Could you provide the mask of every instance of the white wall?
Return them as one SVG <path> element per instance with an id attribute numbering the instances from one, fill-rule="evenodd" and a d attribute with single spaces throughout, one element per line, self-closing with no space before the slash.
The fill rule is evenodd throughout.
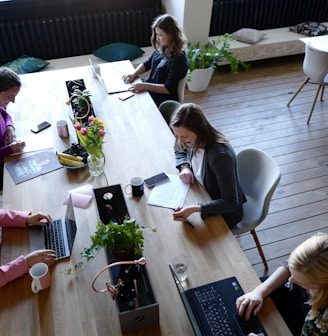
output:
<path id="1" fill-rule="evenodd" d="M 211 13 L 213 4 L 213 0 L 162 0 L 162 4 L 164 12 L 168 13 L 176 17 L 181 25 L 182 25 L 187 36 L 189 42 L 194 43 L 199 41 L 202 45 L 207 43 L 209 35 L 210 22 L 211 18 Z"/>

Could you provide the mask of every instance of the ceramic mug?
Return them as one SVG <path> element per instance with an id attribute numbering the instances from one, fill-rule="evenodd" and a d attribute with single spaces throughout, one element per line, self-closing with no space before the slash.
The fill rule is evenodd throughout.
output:
<path id="1" fill-rule="evenodd" d="M 48 265 L 44 263 L 37 263 L 31 267 L 29 272 L 32 278 L 31 288 L 34 293 L 38 293 L 41 290 L 43 290 L 49 287 L 51 283 L 51 276 L 50 274 Z"/>
<path id="2" fill-rule="evenodd" d="M 68 125 L 66 121 L 64 120 L 60 120 L 56 123 L 58 135 L 61 137 L 67 137 L 69 136 Z"/>
<path id="3" fill-rule="evenodd" d="M 130 183 L 125 186 L 125 192 L 128 194 L 132 194 L 133 197 L 139 197 L 143 196 L 144 192 L 144 182 L 142 178 L 140 177 L 133 177 L 132 179 L 131 177 Z"/>

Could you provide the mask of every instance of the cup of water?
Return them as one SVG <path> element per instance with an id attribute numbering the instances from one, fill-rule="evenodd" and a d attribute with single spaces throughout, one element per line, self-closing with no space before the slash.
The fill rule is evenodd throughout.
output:
<path id="1" fill-rule="evenodd" d="M 188 273 L 188 256 L 187 256 L 183 254 L 179 254 L 175 256 L 174 256 L 172 261 L 173 269 L 180 281 L 184 281 L 187 279 Z"/>

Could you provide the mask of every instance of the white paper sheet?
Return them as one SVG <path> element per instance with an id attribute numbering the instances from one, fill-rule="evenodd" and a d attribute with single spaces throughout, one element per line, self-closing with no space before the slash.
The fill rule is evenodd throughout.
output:
<path id="1" fill-rule="evenodd" d="M 157 206 L 165 207 L 173 209 L 183 206 L 189 189 L 190 185 L 182 182 L 179 176 L 175 175 L 167 174 L 169 178 L 169 181 L 159 185 L 155 186 L 152 190 L 149 198 L 147 204 Z"/>

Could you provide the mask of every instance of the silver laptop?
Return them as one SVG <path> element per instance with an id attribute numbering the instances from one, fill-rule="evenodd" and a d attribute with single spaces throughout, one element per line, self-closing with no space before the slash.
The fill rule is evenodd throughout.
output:
<path id="1" fill-rule="evenodd" d="M 30 251 L 41 249 L 48 249 L 55 250 L 56 254 L 56 259 L 62 259 L 70 257 L 77 230 L 75 217 L 73 204 L 72 199 L 70 194 L 65 217 L 65 218 L 55 220 L 48 225 L 44 226 L 31 226 L 29 229 L 30 247 Z"/>
<path id="2" fill-rule="evenodd" d="M 98 79 L 108 93 L 108 94 L 112 94 L 117 93 L 130 91 L 131 87 L 131 83 L 125 83 L 122 78 L 123 74 L 121 71 L 121 67 L 118 67 L 117 71 L 116 71 L 114 62 L 112 67 L 105 67 L 101 68 L 98 64 L 94 64 L 89 57 L 89 61 L 92 68 L 94 74 Z"/>

